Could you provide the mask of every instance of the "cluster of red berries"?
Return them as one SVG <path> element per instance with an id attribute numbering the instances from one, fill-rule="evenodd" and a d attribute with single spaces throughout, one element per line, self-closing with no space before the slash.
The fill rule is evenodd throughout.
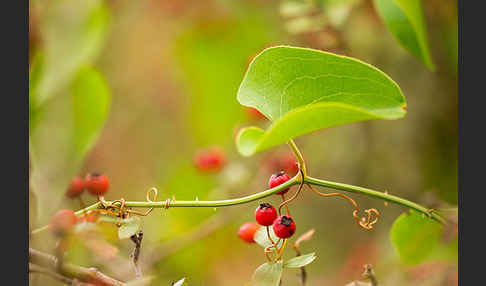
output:
<path id="1" fill-rule="evenodd" d="M 254 243 L 254 236 L 260 227 L 259 225 L 267 227 L 272 226 L 274 232 L 277 237 L 285 239 L 290 237 L 295 233 L 296 227 L 295 223 L 291 217 L 287 215 L 278 216 L 275 208 L 270 203 L 262 203 L 255 211 L 255 220 L 259 223 L 257 224 L 253 222 L 246 223 L 240 227 L 238 234 L 243 241 L 250 243 Z M 279 172 L 271 176 L 269 182 L 269 187 L 272 188 L 284 183 L 290 179 L 288 175 L 283 172 Z M 286 189 L 276 194 L 284 194 L 290 189 Z"/>
<path id="2" fill-rule="evenodd" d="M 194 158 L 194 163 L 196 167 L 200 170 L 204 172 L 215 172 L 221 170 L 226 163 L 226 157 L 224 152 L 222 149 L 214 147 L 209 149 L 197 152 Z"/>
<path id="3" fill-rule="evenodd" d="M 97 173 L 93 173 L 86 175 L 85 180 L 78 176 L 76 176 L 72 179 L 70 184 L 65 193 L 68 198 L 75 198 L 81 196 L 85 189 L 91 194 L 97 196 L 102 196 L 109 190 L 109 182 L 106 175 Z M 95 222 L 98 217 L 96 214 L 87 214 L 78 219 L 74 212 L 68 209 L 64 209 L 57 212 L 52 218 L 49 226 L 51 231 L 57 236 L 63 237 L 70 232 L 76 223 L 81 222 Z"/>
<path id="4" fill-rule="evenodd" d="M 70 198 L 74 198 L 78 197 L 82 194 L 85 189 L 91 194 L 95 196 L 101 196 L 105 194 L 109 188 L 109 181 L 106 175 L 97 173 L 92 173 L 86 175 L 85 179 L 83 179 L 79 176 L 74 177 L 71 181 L 70 185 L 66 191 L 66 196 Z"/>

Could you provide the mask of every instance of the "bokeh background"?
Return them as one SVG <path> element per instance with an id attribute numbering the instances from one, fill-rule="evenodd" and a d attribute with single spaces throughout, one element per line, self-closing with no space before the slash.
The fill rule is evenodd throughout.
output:
<path id="1" fill-rule="evenodd" d="M 431 207 L 457 206 L 457 1 L 422 0 L 427 23 L 429 44 L 437 70 L 432 72 L 400 46 L 376 13 L 371 0 L 272 1 L 250 0 L 158 1 L 154 0 L 68 1 L 30 1 L 29 8 L 29 55 L 31 64 L 38 53 L 51 49 L 58 52 L 55 57 L 60 66 L 73 60 L 77 53 L 77 39 L 81 33 L 72 22 L 88 23 L 89 28 L 107 24 L 94 47 L 84 61 L 95 67 L 105 78 L 111 92 L 112 102 L 107 120 L 96 142 L 80 163 L 73 162 L 67 147 L 72 126 L 62 86 L 44 108 L 39 125 L 31 135 L 34 194 L 30 204 L 32 228 L 45 225 L 54 212 L 62 208 L 80 209 L 80 201 L 65 199 L 64 192 L 73 175 L 96 171 L 106 173 L 112 184 L 107 199 L 145 200 L 146 191 L 151 187 L 157 187 L 163 200 L 173 195 L 180 200 L 216 200 L 252 194 L 266 189 L 269 176 L 279 168 L 275 161 L 288 155 L 288 146 L 281 146 L 246 159 L 236 152 L 234 136 L 239 128 L 250 125 L 266 127 L 271 123 L 251 114 L 236 101 L 236 93 L 251 58 L 265 47 L 281 44 L 314 48 L 354 57 L 374 65 L 389 75 L 399 84 L 407 100 L 408 114 L 401 120 L 357 123 L 316 132 L 295 139 L 307 161 L 309 173 L 316 177 L 386 191 Z M 383 216 L 373 231 L 365 231 L 356 226 L 349 203 L 339 198 L 321 198 L 305 191 L 290 207 L 297 224 L 297 236 L 314 227 L 315 233 L 312 239 L 301 244 L 302 253 L 316 251 L 318 258 L 308 266 L 308 285 L 342 285 L 361 278 L 363 264 L 372 263 L 380 285 L 457 285 L 457 262 L 450 260 L 431 261 L 417 266 L 403 265 L 391 243 L 389 233 L 393 221 L 407 209 L 357 195 L 352 195 L 362 208 L 378 208 Z M 153 285 L 168 285 L 186 276 L 189 285 L 243 285 L 249 281 L 254 270 L 266 260 L 261 247 L 244 243 L 236 235 L 239 225 L 252 220 L 258 202 L 226 208 L 189 208 L 157 209 L 143 220 L 144 235 L 141 258 L 144 275 L 154 275 Z M 95 266 L 105 273 L 126 281 L 135 277 L 129 257 L 133 246 L 130 240 L 118 241 L 115 228 L 107 225 L 103 227 L 104 240 L 96 246 L 77 243 L 67 257 L 71 262 L 86 266 Z M 204 173 L 194 167 L 194 156 L 198 151 L 215 145 L 226 152 L 227 164 L 220 172 Z M 56 241 L 48 232 L 31 237 L 30 246 L 52 253 Z M 52 279 L 39 275 L 31 275 L 31 285 L 61 285 Z M 285 270 L 282 285 L 299 285 L 297 271 Z M 281 203 L 277 196 L 263 200 L 275 204 Z M 58 70 L 69 79 L 69 66 Z M 96 201 L 86 194 L 83 199 L 87 205 Z M 288 248 L 287 257 L 294 254 Z"/>

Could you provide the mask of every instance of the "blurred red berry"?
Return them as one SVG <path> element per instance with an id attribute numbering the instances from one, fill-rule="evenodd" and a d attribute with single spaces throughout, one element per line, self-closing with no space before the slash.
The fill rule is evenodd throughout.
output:
<path id="1" fill-rule="evenodd" d="M 222 169 L 226 162 L 226 158 L 225 154 L 222 149 L 216 148 L 211 148 L 211 149 L 200 151 L 195 155 L 194 162 L 198 169 L 204 172 L 214 172 L 218 171 Z"/>
<path id="2" fill-rule="evenodd" d="M 263 226 L 268 226 L 272 225 L 274 221 L 277 217 L 277 212 L 276 210 L 271 204 L 267 203 L 261 203 L 255 212 L 255 218 L 258 223 Z"/>
<path id="3" fill-rule="evenodd" d="M 278 186 L 290 180 L 290 178 L 285 172 L 281 171 L 277 173 L 272 175 L 271 176 L 268 183 L 269 188 L 273 188 Z M 281 191 L 275 194 L 282 195 L 286 193 L 287 193 L 290 188 L 288 188 L 286 189 Z"/>
<path id="4" fill-rule="evenodd" d="M 109 181 L 106 175 L 97 173 L 91 173 L 86 176 L 85 181 L 85 187 L 89 193 L 95 196 L 102 196 L 108 191 L 109 187 Z"/>
<path id="5" fill-rule="evenodd" d="M 295 233 L 296 227 L 294 220 L 289 216 L 284 215 L 279 217 L 274 221 L 273 225 L 273 229 L 276 235 L 280 238 L 288 238 L 292 236 Z"/>
<path id="6" fill-rule="evenodd" d="M 74 198 L 80 196 L 84 190 L 85 186 L 84 185 L 84 181 L 81 177 L 77 176 L 75 176 L 71 181 L 71 182 L 68 188 L 65 193 L 67 197 L 72 198 Z"/>
<path id="7" fill-rule="evenodd" d="M 92 214 L 86 214 L 79 218 L 79 221 L 82 222 L 89 222 L 93 223 L 97 221 L 98 217 L 98 215 L 94 213 L 90 213 Z"/>
<path id="8" fill-rule="evenodd" d="M 254 238 L 254 236 L 257 231 L 260 227 L 259 225 L 253 222 L 249 222 L 244 224 L 239 228 L 238 233 L 239 237 L 244 241 L 248 243 L 255 243 Z"/>
<path id="9" fill-rule="evenodd" d="M 292 153 L 286 152 L 278 152 L 280 153 L 273 154 L 264 159 L 265 164 L 265 168 L 270 172 L 274 170 L 282 170 L 290 176 L 293 177 L 299 172 L 299 168 L 298 163 L 295 157 Z"/>
<path id="10" fill-rule="evenodd" d="M 76 223 L 77 222 L 77 218 L 73 211 L 71 210 L 66 209 L 58 211 L 52 218 L 49 226 L 51 231 L 56 235 L 61 236 L 63 236 L 69 232 Z"/>
<path id="11" fill-rule="evenodd" d="M 266 119 L 268 118 L 264 115 L 257 109 L 253 107 L 245 107 L 245 110 L 248 116 L 253 119 L 256 120 Z"/>

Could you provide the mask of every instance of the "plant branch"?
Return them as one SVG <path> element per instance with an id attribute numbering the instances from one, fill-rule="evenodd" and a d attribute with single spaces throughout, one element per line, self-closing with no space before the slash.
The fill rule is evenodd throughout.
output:
<path id="1" fill-rule="evenodd" d="M 135 246 L 135 247 L 131 255 L 135 269 L 136 276 L 137 280 L 142 278 L 142 273 L 141 268 L 138 262 L 139 260 L 141 244 L 143 237 L 143 232 L 141 231 L 136 234 L 133 235 L 129 238 L 134 242 Z"/>
<path id="2" fill-rule="evenodd" d="M 45 268 L 35 264 L 29 263 L 29 273 L 37 273 L 44 274 L 48 276 L 65 284 L 72 285 L 74 284 L 72 279 L 66 277 L 62 275 L 47 268 Z"/>
<path id="3" fill-rule="evenodd" d="M 53 271 L 57 271 L 58 267 L 60 268 L 60 274 L 71 278 L 75 278 L 80 281 L 93 283 L 94 282 L 100 285 L 107 286 L 122 286 L 126 284 L 108 276 L 102 273 L 95 268 L 87 268 L 66 263 L 59 265 L 58 260 L 55 256 L 41 252 L 35 249 L 29 248 L 29 262 L 37 264 L 46 267 Z"/>
<path id="4" fill-rule="evenodd" d="M 181 207 L 221 207 L 248 203 L 257 200 L 264 198 L 277 193 L 294 185 L 299 184 L 302 176 L 301 171 L 288 181 L 274 188 L 270 189 L 244 197 L 226 200 L 206 201 L 178 201 L 169 199 L 165 201 L 125 201 L 125 207 L 158 208 Z M 362 187 L 346 184 L 328 181 L 315 178 L 308 176 L 304 174 L 304 183 L 339 190 L 362 194 L 371 197 L 377 198 L 413 209 L 428 216 L 441 223 L 445 223 L 445 219 L 441 215 L 434 211 L 418 204 L 403 198 L 389 194 Z M 101 201 L 94 204 L 74 213 L 78 216 L 88 211 L 102 207 Z M 31 234 L 35 234 L 45 230 L 49 227 L 46 226 L 33 230 Z M 113 203 L 109 201 L 104 202 L 108 204 Z M 290 144 L 291 146 L 296 144 Z"/>
<path id="5" fill-rule="evenodd" d="M 408 207 L 429 216 L 435 220 L 441 223 L 445 223 L 445 219 L 437 213 L 430 210 L 418 204 L 400 197 L 380 192 L 367 188 L 340 183 L 328 181 L 323 180 L 314 178 L 307 176 L 305 179 L 305 183 L 325 187 L 331 188 L 337 190 L 347 191 L 355 193 L 363 194 L 372 197 L 377 198 L 393 203 Z"/>

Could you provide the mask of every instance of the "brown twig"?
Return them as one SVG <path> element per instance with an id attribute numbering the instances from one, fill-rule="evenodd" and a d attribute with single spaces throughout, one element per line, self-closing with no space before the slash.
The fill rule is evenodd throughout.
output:
<path id="1" fill-rule="evenodd" d="M 121 286 L 125 285 L 124 283 L 108 276 L 102 273 L 95 268 L 87 268 L 67 263 L 64 263 L 60 269 L 59 274 L 85 282 L 92 283 L 94 282 L 100 285 L 107 286 Z M 29 261 L 36 264 L 47 267 L 51 270 L 57 271 L 58 266 L 58 260 L 55 256 L 41 252 L 35 249 L 29 248 Z"/>
<path id="2" fill-rule="evenodd" d="M 141 244 L 143 237 L 143 232 L 141 231 L 136 234 L 131 236 L 130 239 L 135 243 L 135 247 L 131 255 L 135 269 L 136 277 L 138 279 L 142 278 L 142 273 L 141 268 L 138 262 L 140 253 Z"/>
<path id="3" fill-rule="evenodd" d="M 374 273 L 374 271 L 371 264 L 366 264 L 362 267 L 364 267 L 364 271 L 362 275 L 365 278 L 370 280 L 371 286 L 378 286 L 378 283 Z"/>
<path id="4" fill-rule="evenodd" d="M 73 280 L 66 277 L 58 273 L 43 267 L 39 266 L 35 264 L 29 263 L 29 272 L 32 273 L 38 273 L 47 275 L 56 280 L 63 282 L 64 284 L 73 285 Z"/>

